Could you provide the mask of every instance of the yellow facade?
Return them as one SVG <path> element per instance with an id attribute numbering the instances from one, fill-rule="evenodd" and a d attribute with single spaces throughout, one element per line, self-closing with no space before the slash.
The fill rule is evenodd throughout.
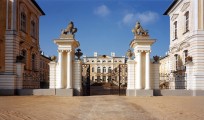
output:
<path id="1" fill-rule="evenodd" d="M 9 74 L 16 75 L 17 73 L 17 63 L 20 63 L 25 64 L 23 76 L 37 76 L 34 78 L 38 78 L 37 75 L 39 74 L 40 68 L 40 58 L 39 35 L 39 20 L 40 16 L 45 15 L 41 8 L 38 5 L 35 1 L 36 0 L 1 0 L 0 3 L 0 73 L 1 75 L 5 75 Z M 36 84 L 36 79 L 34 80 L 29 78 L 29 81 L 26 81 L 25 84 L 23 82 L 23 86 L 28 86 L 27 88 L 38 88 L 39 84 L 37 82 Z M 35 85 L 30 85 L 32 80 L 35 81 Z"/>

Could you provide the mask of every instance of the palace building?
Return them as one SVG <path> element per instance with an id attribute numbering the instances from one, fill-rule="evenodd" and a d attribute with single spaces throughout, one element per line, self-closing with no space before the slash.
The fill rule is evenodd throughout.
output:
<path id="1" fill-rule="evenodd" d="M 176 89 L 199 90 L 204 90 L 204 58 L 203 54 L 204 50 L 204 0 L 174 0 L 170 7 L 165 11 L 164 15 L 168 15 L 170 18 L 170 41 L 169 50 L 167 53 L 167 55 L 160 60 L 161 65 L 160 66 L 160 75 L 169 83 L 166 85 L 172 89 Z M 167 79 L 164 78 L 169 78 Z"/>
<path id="2" fill-rule="evenodd" d="M 37 4 L 35 0 L 1 0 L 0 3 L 0 42 L 0 88 L 3 93 L 8 94 L 14 94 L 15 89 L 30 88 L 39 88 L 40 86 L 39 78 L 40 70 L 40 56 L 41 56 L 40 52 L 39 39 L 39 20 L 40 16 L 45 15 L 45 14 L 38 4 Z"/>
<path id="3" fill-rule="evenodd" d="M 107 82 L 105 83 L 111 82 L 113 81 L 118 83 L 119 79 L 125 83 L 127 80 L 127 69 L 126 60 L 125 56 L 119 57 L 120 56 L 115 56 L 115 53 L 113 52 L 111 52 L 111 56 L 105 55 L 98 55 L 98 53 L 96 52 L 94 52 L 94 56 L 89 56 L 91 57 L 84 56 L 83 59 L 83 64 L 90 64 L 90 80 L 92 83 L 97 82 Z M 124 65 L 124 69 L 125 68 L 121 75 L 118 75 L 120 70 L 120 65 Z"/>

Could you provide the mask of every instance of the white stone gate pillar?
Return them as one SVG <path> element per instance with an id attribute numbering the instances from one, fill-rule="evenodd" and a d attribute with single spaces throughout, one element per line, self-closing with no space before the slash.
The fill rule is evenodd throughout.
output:
<path id="1" fill-rule="evenodd" d="M 148 34 L 148 32 L 141 29 L 141 24 L 138 22 L 136 22 L 135 28 L 132 29 L 133 35 L 134 33 L 134 38 L 131 42 L 130 44 L 130 48 L 132 48 L 134 52 L 136 59 L 135 57 L 136 66 L 136 70 L 132 76 L 136 76 L 135 89 L 135 95 L 133 96 L 152 96 L 153 94 L 153 90 L 151 90 L 150 72 L 150 56 L 151 46 L 155 41 L 155 39 L 151 39 Z"/>
<path id="2" fill-rule="evenodd" d="M 82 64 L 81 60 L 75 60 L 74 63 L 74 68 L 73 72 L 74 70 L 73 77 L 73 81 L 74 95 L 77 95 L 78 96 L 82 94 Z"/>
<path id="3" fill-rule="evenodd" d="M 58 64 L 54 61 L 51 61 L 49 64 L 49 69 L 50 67 L 49 74 L 49 80 L 50 78 L 49 84 L 49 88 L 52 89 L 56 88 L 56 64 Z"/>
<path id="4" fill-rule="evenodd" d="M 127 79 L 128 79 L 127 82 L 127 88 L 126 92 L 127 90 L 126 95 L 129 96 L 134 96 L 135 94 L 135 87 L 136 83 L 135 85 L 136 79 L 136 75 L 135 77 L 136 69 L 135 68 L 136 64 L 135 60 L 128 60 L 127 63 L 127 70 L 128 68 Z"/>

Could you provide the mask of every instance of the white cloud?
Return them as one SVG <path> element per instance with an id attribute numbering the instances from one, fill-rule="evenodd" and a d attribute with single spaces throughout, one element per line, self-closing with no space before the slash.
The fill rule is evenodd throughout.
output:
<path id="1" fill-rule="evenodd" d="M 94 14 L 96 14 L 96 15 L 104 17 L 110 14 L 110 12 L 109 8 L 105 5 L 102 5 L 98 7 L 94 10 Z"/>
<path id="2" fill-rule="evenodd" d="M 122 21 L 124 25 L 125 24 L 132 24 L 136 22 L 137 21 L 139 21 L 144 24 L 148 24 L 156 21 L 159 17 L 158 13 L 149 11 L 141 13 L 128 13 L 124 16 Z"/>

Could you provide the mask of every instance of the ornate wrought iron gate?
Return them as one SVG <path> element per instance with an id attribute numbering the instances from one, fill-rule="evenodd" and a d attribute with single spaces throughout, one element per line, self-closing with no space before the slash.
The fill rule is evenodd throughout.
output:
<path id="1" fill-rule="evenodd" d="M 84 96 L 95 95 L 126 95 L 127 81 L 127 65 L 125 64 L 121 64 L 117 67 L 107 73 L 97 73 L 95 74 L 100 77 L 97 77 L 97 79 L 93 80 L 90 79 L 90 65 L 88 64 L 83 64 L 82 67 L 82 82 L 83 94 Z M 102 76 L 108 76 L 108 78 L 104 77 Z"/>
<path id="2" fill-rule="evenodd" d="M 82 67 L 82 83 L 83 95 L 86 96 L 90 96 L 90 65 L 88 64 L 83 64 Z"/>

